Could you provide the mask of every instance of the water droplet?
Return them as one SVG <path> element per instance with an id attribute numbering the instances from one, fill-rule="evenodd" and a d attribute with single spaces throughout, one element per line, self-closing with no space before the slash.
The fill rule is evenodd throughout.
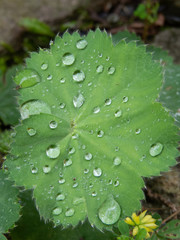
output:
<path id="1" fill-rule="evenodd" d="M 114 74 L 115 70 L 115 67 L 112 66 L 108 68 L 108 74 L 110 74 L 110 75 Z"/>
<path id="2" fill-rule="evenodd" d="M 93 113 L 97 114 L 98 113 L 100 112 L 100 107 L 98 106 L 93 109 Z"/>
<path id="3" fill-rule="evenodd" d="M 54 145 L 50 145 L 47 149 L 46 151 L 46 155 L 50 158 L 54 159 L 58 157 L 60 154 L 60 148 L 58 146 Z"/>
<path id="4" fill-rule="evenodd" d="M 106 57 L 106 61 L 109 61 L 110 57 Z"/>
<path id="5" fill-rule="evenodd" d="M 101 138 L 102 136 L 103 138 L 104 132 L 101 130 L 99 130 L 97 134 L 97 137 Z"/>
<path id="6" fill-rule="evenodd" d="M 102 222 L 107 225 L 111 225 L 117 222 L 119 219 L 121 212 L 120 206 L 119 205 L 115 200 L 112 195 L 109 195 L 107 199 L 104 201 L 99 209 L 98 214 L 99 217 Z"/>
<path id="7" fill-rule="evenodd" d="M 136 129 L 135 132 L 136 134 L 140 134 L 141 130 L 142 129 Z"/>
<path id="8" fill-rule="evenodd" d="M 161 154 L 161 153 L 163 149 L 163 145 L 160 143 L 155 143 L 157 144 L 153 144 L 151 147 L 149 152 L 151 156 L 155 157 L 156 156 L 160 154 Z"/>
<path id="9" fill-rule="evenodd" d="M 65 179 L 61 177 L 59 180 L 59 184 L 61 184 L 65 183 Z"/>
<path id="10" fill-rule="evenodd" d="M 65 213 L 65 216 L 68 217 L 70 217 L 74 215 L 75 211 L 73 208 L 68 209 Z"/>
<path id="11" fill-rule="evenodd" d="M 70 53 L 65 53 L 62 58 L 62 61 L 64 65 L 72 65 L 74 63 L 75 59 L 74 55 Z"/>
<path id="12" fill-rule="evenodd" d="M 78 139 L 79 135 L 77 133 L 73 133 L 72 135 L 72 139 Z"/>
<path id="13" fill-rule="evenodd" d="M 122 111 L 121 110 L 117 110 L 114 115 L 116 116 L 114 117 L 120 117 L 122 115 Z"/>
<path id="14" fill-rule="evenodd" d="M 119 181 L 117 179 L 114 183 L 114 185 L 116 188 L 119 184 Z"/>
<path id="15" fill-rule="evenodd" d="M 45 173 L 49 173 L 51 171 L 51 167 L 49 165 L 45 165 L 43 168 L 43 172 Z"/>
<path id="16" fill-rule="evenodd" d="M 84 169 L 84 173 L 87 174 L 89 171 L 89 169 Z"/>
<path id="17" fill-rule="evenodd" d="M 85 79 L 85 75 L 83 71 L 77 70 L 73 73 L 73 80 L 76 82 L 81 82 Z"/>
<path id="18" fill-rule="evenodd" d="M 91 195 L 94 197 L 98 196 L 97 195 L 97 194 L 94 190 L 94 193 L 93 191 Z"/>
<path id="19" fill-rule="evenodd" d="M 60 81 L 60 83 L 65 83 L 65 78 L 61 78 Z"/>
<path id="20" fill-rule="evenodd" d="M 118 152 L 120 148 L 119 147 L 115 147 L 115 151 Z"/>
<path id="21" fill-rule="evenodd" d="M 64 166 L 66 167 L 72 165 L 72 160 L 71 159 L 67 159 L 65 160 L 64 161 Z"/>
<path id="22" fill-rule="evenodd" d="M 56 200 L 59 201 L 63 201 L 65 199 L 65 195 L 61 193 L 57 195 Z"/>
<path id="23" fill-rule="evenodd" d="M 60 103 L 59 107 L 62 109 L 66 108 L 65 107 L 65 103 Z"/>
<path id="24" fill-rule="evenodd" d="M 52 80 L 53 76 L 52 78 L 52 75 L 48 75 L 47 80 Z"/>
<path id="25" fill-rule="evenodd" d="M 99 65 L 98 67 L 97 65 L 96 72 L 98 73 L 102 73 L 104 69 L 103 65 Z"/>
<path id="26" fill-rule="evenodd" d="M 128 102 L 128 97 L 126 96 L 123 97 L 123 101 L 124 103 Z"/>
<path id="27" fill-rule="evenodd" d="M 83 143 L 82 148 L 84 151 L 86 148 L 86 147 Z"/>
<path id="28" fill-rule="evenodd" d="M 71 149 L 70 147 L 68 154 L 72 154 L 75 153 L 75 148 L 73 146 Z"/>
<path id="29" fill-rule="evenodd" d="M 38 168 L 34 167 L 32 167 L 31 170 L 32 173 L 34 174 L 38 173 Z"/>
<path id="30" fill-rule="evenodd" d="M 101 168 L 95 168 L 93 171 L 93 175 L 96 177 L 100 177 L 102 175 L 102 171 Z"/>
<path id="31" fill-rule="evenodd" d="M 100 53 L 97 55 L 101 58 L 103 55 L 104 54 Z"/>
<path id="32" fill-rule="evenodd" d="M 73 184 L 73 188 L 76 188 L 78 185 L 78 183 L 76 182 L 74 183 Z"/>
<path id="33" fill-rule="evenodd" d="M 113 161 L 113 164 L 117 166 L 121 164 L 121 158 L 119 157 L 115 157 Z"/>
<path id="34" fill-rule="evenodd" d="M 36 130 L 33 128 L 29 128 L 28 127 L 27 132 L 29 135 L 30 136 L 34 136 L 36 134 Z"/>
<path id="35" fill-rule="evenodd" d="M 78 205 L 85 202 L 85 199 L 82 197 L 78 198 L 74 198 L 73 203 L 74 205 Z"/>
<path id="36" fill-rule="evenodd" d="M 85 160 L 91 160 L 93 156 L 92 155 L 91 153 L 86 153 L 85 156 Z"/>
<path id="37" fill-rule="evenodd" d="M 49 126 L 52 130 L 53 129 L 57 128 L 58 124 L 56 121 L 52 120 L 51 122 L 50 120 Z"/>
<path id="38" fill-rule="evenodd" d="M 41 69 L 43 70 L 46 70 L 48 68 L 48 64 L 44 63 L 41 65 Z"/>
<path id="39" fill-rule="evenodd" d="M 53 215 L 60 215 L 62 212 L 62 208 L 58 207 L 57 206 L 54 210 L 53 208 Z"/>
<path id="40" fill-rule="evenodd" d="M 22 88 L 31 87 L 40 82 L 41 80 L 39 74 L 34 70 L 28 69 L 26 69 L 22 71 L 17 74 L 14 80 L 18 86 L 19 85 Z"/>
<path id="41" fill-rule="evenodd" d="M 78 41 L 77 40 L 76 47 L 79 49 L 85 49 L 88 43 L 85 39 L 83 39 Z"/>
<path id="42" fill-rule="evenodd" d="M 73 104 L 75 108 L 80 108 L 83 104 L 85 100 L 82 94 L 77 95 L 79 96 L 74 96 L 73 100 Z"/>
<path id="43" fill-rule="evenodd" d="M 112 102 L 111 99 L 106 99 L 105 102 L 106 107 L 107 106 L 111 105 Z"/>

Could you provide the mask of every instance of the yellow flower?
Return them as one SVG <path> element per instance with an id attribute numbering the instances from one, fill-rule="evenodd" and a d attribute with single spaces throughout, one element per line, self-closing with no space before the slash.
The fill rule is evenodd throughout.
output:
<path id="1" fill-rule="evenodd" d="M 156 221 L 157 220 L 151 217 L 153 216 L 149 215 L 145 215 L 147 211 L 148 210 L 146 210 L 141 213 L 141 214 L 137 216 L 136 213 L 133 213 L 130 219 L 128 216 L 125 220 L 126 223 L 134 227 L 133 230 L 133 236 L 137 235 L 138 231 L 143 228 L 147 231 L 146 238 L 149 238 L 150 236 L 149 232 L 153 232 L 153 229 L 156 229 L 158 227 L 155 223 Z"/>

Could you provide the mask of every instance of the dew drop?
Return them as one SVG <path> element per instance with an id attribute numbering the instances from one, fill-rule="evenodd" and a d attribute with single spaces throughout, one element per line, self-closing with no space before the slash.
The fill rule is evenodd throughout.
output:
<path id="1" fill-rule="evenodd" d="M 116 167 L 117 166 L 121 164 L 121 158 L 119 157 L 115 157 L 113 161 L 113 163 Z"/>
<path id="2" fill-rule="evenodd" d="M 86 153 L 85 156 L 85 160 L 91 160 L 93 156 L 92 155 L 91 153 Z"/>
<path id="3" fill-rule="evenodd" d="M 51 122 L 50 120 L 49 127 L 52 129 L 56 129 L 58 125 L 58 123 L 56 121 L 52 120 Z"/>
<path id="4" fill-rule="evenodd" d="M 60 148 L 58 146 L 54 145 L 50 145 L 47 149 L 46 151 L 46 155 L 50 158 L 53 159 L 57 158 L 60 154 Z"/>
<path id="5" fill-rule="evenodd" d="M 62 212 L 62 208 L 58 207 L 57 207 L 53 209 L 53 215 L 60 215 Z"/>
<path id="6" fill-rule="evenodd" d="M 94 190 L 94 193 L 93 191 L 91 195 L 94 197 L 98 196 L 97 195 L 97 194 Z"/>
<path id="7" fill-rule="evenodd" d="M 77 133 L 73 133 L 72 135 L 72 139 L 78 139 L 79 135 Z"/>
<path id="8" fill-rule="evenodd" d="M 47 80 L 52 80 L 53 76 L 52 78 L 52 75 L 48 75 Z"/>
<path id="9" fill-rule="evenodd" d="M 48 68 L 48 64 L 44 63 L 41 65 L 41 69 L 43 70 L 46 70 Z"/>
<path id="10" fill-rule="evenodd" d="M 141 129 L 136 129 L 135 132 L 138 136 L 139 133 L 140 135 Z"/>
<path id="11" fill-rule="evenodd" d="M 57 195 L 56 200 L 57 201 L 63 201 L 65 199 L 65 195 L 61 193 Z"/>
<path id="12" fill-rule="evenodd" d="M 103 65 L 99 65 L 98 67 L 97 65 L 96 72 L 98 73 L 102 73 L 104 69 Z"/>
<path id="13" fill-rule="evenodd" d="M 73 188 L 76 188 L 78 185 L 78 183 L 76 182 L 74 183 L 73 184 Z"/>
<path id="14" fill-rule="evenodd" d="M 65 179 L 61 177 L 59 180 L 59 184 L 61 184 L 65 183 Z"/>
<path id="15" fill-rule="evenodd" d="M 33 128 L 29 128 L 28 127 L 27 132 L 29 135 L 30 136 L 34 136 L 36 134 L 36 130 Z"/>
<path id="16" fill-rule="evenodd" d="M 123 97 L 123 102 L 126 103 L 128 102 L 128 97 L 126 96 Z"/>
<path id="17" fill-rule="evenodd" d="M 97 137 L 101 138 L 102 136 L 103 138 L 104 132 L 101 130 L 99 130 L 97 134 Z"/>
<path id="18" fill-rule="evenodd" d="M 73 74 L 73 80 L 76 82 L 80 82 L 84 81 L 85 77 L 85 76 L 84 72 L 80 70 L 76 70 Z"/>
<path id="19" fill-rule="evenodd" d="M 105 102 L 106 107 L 107 106 L 111 105 L 112 101 L 111 99 L 106 99 Z"/>
<path id="20" fill-rule="evenodd" d="M 78 205 L 85 202 L 85 199 L 83 197 L 77 198 L 78 197 L 74 198 L 73 203 L 73 205 Z"/>
<path id="21" fill-rule="evenodd" d="M 88 43 L 85 39 L 83 39 L 78 41 L 77 40 L 76 47 L 79 49 L 85 49 Z"/>
<path id="22" fill-rule="evenodd" d="M 32 167 L 31 170 L 32 173 L 34 174 L 38 173 L 38 168 L 34 167 Z"/>
<path id="23" fill-rule="evenodd" d="M 160 154 L 161 154 L 161 153 L 163 149 L 163 145 L 160 143 L 155 143 L 157 144 L 153 144 L 150 149 L 149 151 L 150 155 L 154 157 Z"/>
<path id="24" fill-rule="evenodd" d="M 71 159 L 67 159 L 65 160 L 64 161 L 64 166 L 66 167 L 72 165 L 72 160 Z"/>
<path id="25" fill-rule="evenodd" d="M 108 68 L 108 74 L 110 74 L 110 75 L 114 74 L 115 70 L 115 67 L 112 66 Z"/>
<path id="26" fill-rule="evenodd" d="M 102 171 L 101 168 L 95 168 L 93 171 L 93 175 L 96 177 L 100 177 L 102 175 Z"/>
<path id="27" fill-rule="evenodd" d="M 100 112 L 100 107 L 98 106 L 93 109 L 93 113 L 97 114 L 98 113 Z"/>
<path id="28" fill-rule="evenodd" d="M 74 215 L 75 211 L 73 208 L 69 208 L 65 213 L 66 218 L 67 217 L 70 217 Z"/>
<path id="29" fill-rule="evenodd" d="M 51 167 L 49 165 L 45 165 L 43 168 L 43 172 L 45 173 L 49 173 L 51 171 Z"/>
<path id="30" fill-rule="evenodd" d="M 65 78 L 61 78 L 60 80 L 60 84 L 61 82 L 62 84 L 65 83 Z"/>
<path id="31" fill-rule="evenodd" d="M 84 173 L 87 174 L 89 171 L 89 169 L 84 169 Z"/>
<path id="32" fill-rule="evenodd" d="M 99 209 L 98 214 L 99 217 L 102 222 L 107 225 L 111 225 L 117 222 L 119 219 L 121 213 L 121 209 L 119 205 L 115 200 L 112 195 L 109 195 L 107 199 L 103 202 Z"/>
<path id="33" fill-rule="evenodd" d="M 59 107 L 62 109 L 66 108 L 65 107 L 65 103 L 60 103 Z"/>
<path id="34" fill-rule="evenodd" d="M 75 153 L 75 148 L 73 146 L 71 149 L 70 147 L 68 154 L 72 154 Z"/>
<path id="35" fill-rule="evenodd" d="M 79 96 L 74 96 L 73 100 L 73 104 L 75 108 L 80 108 L 83 104 L 85 100 L 82 94 L 77 95 Z"/>
<path id="36" fill-rule="evenodd" d="M 122 115 L 122 111 L 121 110 L 117 110 L 114 115 L 116 116 L 114 117 L 120 117 Z"/>
<path id="37" fill-rule="evenodd" d="M 31 87 L 40 82 L 41 80 L 39 74 L 34 70 L 28 69 L 26 69 L 22 71 L 17 75 L 16 76 L 14 80 L 18 86 L 19 85 L 22 88 Z"/>
<path id="38" fill-rule="evenodd" d="M 117 179 L 114 183 L 115 188 L 116 187 L 119 186 L 119 181 Z"/>
<path id="39" fill-rule="evenodd" d="M 62 58 L 62 61 L 64 65 L 72 65 L 74 63 L 75 59 L 74 55 L 70 53 L 65 53 Z"/>

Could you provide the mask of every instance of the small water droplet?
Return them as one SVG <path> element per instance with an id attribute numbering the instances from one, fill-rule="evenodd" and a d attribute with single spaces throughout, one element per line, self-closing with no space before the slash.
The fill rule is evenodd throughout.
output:
<path id="1" fill-rule="evenodd" d="M 47 80 L 52 80 L 52 75 L 48 75 Z"/>
<path id="2" fill-rule="evenodd" d="M 22 88 L 31 87 L 35 85 L 41 81 L 41 79 L 38 73 L 34 70 L 29 69 L 25 69 L 23 70 L 17 74 L 14 80 L 18 86 L 19 85 Z"/>
<path id="3" fill-rule="evenodd" d="M 89 171 L 89 169 L 84 169 L 84 173 L 87 174 Z"/>
<path id="4" fill-rule="evenodd" d="M 108 184 L 112 185 L 110 184 L 112 184 L 112 180 L 110 179 L 108 182 Z"/>
<path id="5" fill-rule="evenodd" d="M 56 207 L 57 208 L 54 208 L 52 213 L 54 214 L 52 215 L 60 215 L 62 212 L 62 208 L 58 207 Z"/>
<path id="6" fill-rule="evenodd" d="M 71 159 L 67 159 L 65 160 L 64 161 L 64 166 L 66 167 L 72 165 L 72 160 Z"/>
<path id="7" fill-rule="evenodd" d="M 73 146 L 71 149 L 70 147 L 68 154 L 72 154 L 75 153 L 75 148 Z"/>
<path id="8" fill-rule="evenodd" d="M 59 180 L 59 184 L 61 184 L 65 183 L 65 179 L 61 177 Z"/>
<path id="9" fill-rule="evenodd" d="M 38 173 L 38 168 L 34 167 L 32 167 L 31 170 L 32 173 L 34 174 Z"/>
<path id="10" fill-rule="evenodd" d="M 85 100 L 82 94 L 77 95 L 79 96 L 74 96 L 73 100 L 73 104 L 75 108 L 80 108 L 83 104 Z"/>
<path id="11" fill-rule="evenodd" d="M 110 74 L 110 75 L 114 74 L 115 70 L 115 67 L 112 66 L 108 68 L 108 74 Z"/>
<path id="12" fill-rule="evenodd" d="M 115 157 L 113 161 L 113 163 L 116 167 L 117 166 L 121 164 L 121 158 L 119 157 Z"/>
<path id="13" fill-rule="evenodd" d="M 51 167 L 49 165 L 45 165 L 43 168 L 43 172 L 45 173 L 49 173 L 51 171 Z"/>
<path id="14" fill-rule="evenodd" d="M 97 65 L 96 72 L 98 73 L 102 73 L 104 69 L 103 65 L 99 65 L 98 67 Z"/>
<path id="15" fill-rule="evenodd" d="M 102 175 L 102 171 L 101 168 L 95 168 L 93 171 L 93 175 L 96 177 L 100 177 Z"/>
<path id="16" fill-rule="evenodd" d="M 135 130 L 136 135 L 137 134 L 140 134 L 141 130 L 141 128 L 140 130 L 139 128 Z"/>
<path id="17" fill-rule="evenodd" d="M 97 137 L 101 138 L 102 136 L 103 138 L 104 132 L 101 130 L 99 130 L 97 134 Z"/>
<path id="18" fill-rule="evenodd" d="M 84 81 L 85 77 L 85 76 L 84 72 L 80 70 L 76 70 L 73 74 L 73 80 L 76 82 L 80 82 Z"/>
<path id="19" fill-rule="evenodd" d="M 98 113 L 100 112 L 100 107 L 98 106 L 93 109 L 93 113 L 97 114 Z"/>
<path id="20" fill-rule="evenodd" d="M 62 61 L 64 65 L 72 65 L 74 63 L 75 59 L 74 55 L 70 53 L 65 53 L 62 58 Z"/>
<path id="21" fill-rule="evenodd" d="M 101 59 L 103 55 L 104 54 L 100 53 L 98 55 Z"/>
<path id="22" fill-rule="evenodd" d="M 73 205 L 78 205 L 85 202 L 85 199 L 83 197 L 77 198 L 78 197 L 74 198 L 73 203 Z"/>
<path id="23" fill-rule="evenodd" d="M 94 197 L 98 196 L 97 195 L 97 194 L 94 190 L 91 195 Z"/>
<path id="24" fill-rule="evenodd" d="M 128 102 L 128 97 L 126 96 L 123 97 L 123 102 L 126 103 Z"/>
<path id="25" fill-rule="evenodd" d="M 106 57 L 106 61 L 109 61 L 110 57 Z"/>
<path id="26" fill-rule="evenodd" d="M 33 128 L 29 128 L 28 127 L 27 132 L 29 135 L 30 136 L 34 136 L 36 134 L 36 130 Z"/>
<path id="27" fill-rule="evenodd" d="M 56 200 L 59 201 L 63 201 L 65 199 L 65 195 L 61 193 L 57 195 Z"/>
<path id="28" fill-rule="evenodd" d="M 70 217 L 74 215 L 75 211 L 73 208 L 69 208 L 65 213 L 66 218 L 67 217 Z"/>
<path id="29" fill-rule="evenodd" d="M 83 143 L 82 148 L 84 151 L 86 148 L 86 147 Z"/>
<path id="30" fill-rule="evenodd" d="M 58 123 L 56 121 L 52 120 L 51 122 L 50 120 L 49 127 L 52 129 L 56 129 L 58 125 Z"/>
<path id="31" fill-rule="evenodd" d="M 73 133 L 72 135 L 72 139 L 78 139 L 79 136 L 78 133 Z"/>
<path id="32" fill-rule="evenodd" d="M 86 153 L 85 156 L 85 160 L 91 160 L 93 156 L 92 155 L 91 153 Z"/>
<path id="33" fill-rule="evenodd" d="M 60 154 L 60 148 L 58 146 L 54 145 L 50 145 L 47 149 L 46 151 L 46 155 L 50 158 L 53 159 L 57 158 Z"/>
<path id="34" fill-rule="evenodd" d="M 106 107 L 107 106 L 111 105 L 112 101 L 111 99 L 106 99 L 105 102 Z"/>
<path id="35" fill-rule="evenodd" d="M 119 181 L 117 179 L 114 183 L 115 188 L 116 187 L 119 186 Z"/>
<path id="36" fill-rule="evenodd" d="M 61 78 L 60 80 L 60 84 L 61 82 L 62 84 L 65 83 L 65 78 Z"/>
<path id="37" fill-rule="evenodd" d="M 118 152 L 120 148 L 119 147 L 115 147 L 115 151 Z"/>
<path id="38" fill-rule="evenodd" d="M 76 188 L 78 185 L 78 183 L 76 182 L 74 183 L 73 184 L 73 188 Z"/>
<path id="39" fill-rule="evenodd" d="M 154 157 L 160 154 L 161 154 L 161 153 L 163 149 L 163 145 L 162 144 L 158 142 L 158 143 L 152 145 L 149 151 L 150 155 Z"/>
<path id="40" fill-rule="evenodd" d="M 66 108 L 65 107 L 65 103 L 60 103 L 59 107 L 62 109 Z"/>
<path id="41" fill-rule="evenodd" d="M 47 63 L 43 63 L 41 66 L 42 71 L 43 70 L 46 70 L 48 68 L 48 64 Z"/>
<path id="42" fill-rule="evenodd" d="M 114 117 L 120 117 L 122 115 L 122 111 L 121 110 L 117 110 L 114 115 L 116 116 Z"/>
<path id="43" fill-rule="evenodd" d="M 79 49 L 85 49 L 88 43 L 85 39 L 83 39 L 78 41 L 77 40 L 76 47 Z"/>
<path id="44" fill-rule="evenodd" d="M 117 222 L 119 219 L 121 213 L 121 209 L 119 205 L 115 200 L 112 195 L 109 195 L 107 199 L 104 201 L 99 209 L 98 214 L 99 217 L 102 222 L 107 225 L 111 225 Z"/>

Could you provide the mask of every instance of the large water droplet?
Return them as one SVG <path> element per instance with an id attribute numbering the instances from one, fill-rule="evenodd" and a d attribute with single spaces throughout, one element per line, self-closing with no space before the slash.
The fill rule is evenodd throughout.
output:
<path id="1" fill-rule="evenodd" d="M 115 67 L 112 66 L 108 68 L 108 74 L 110 74 L 110 75 L 114 74 L 115 70 Z"/>
<path id="2" fill-rule="evenodd" d="M 43 63 L 41 66 L 42 71 L 43 70 L 46 70 L 48 68 L 48 64 L 47 63 Z"/>
<path id="3" fill-rule="evenodd" d="M 70 53 L 65 53 L 62 58 L 62 61 L 64 65 L 72 65 L 74 63 L 75 59 L 74 55 Z"/>
<path id="4" fill-rule="evenodd" d="M 53 215 L 60 215 L 62 212 L 62 208 L 58 207 L 57 206 L 54 210 L 53 208 L 53 213 L 52 211 Z"/>
<path id="5" fill-rule="evenodd" d="M 115 200 L 112 195 L 109 195 L 108 197 L 103 203 L 99 209 L 98 214 L 99 217 L 102 222 L 107 225 L 111 225 L 117 222 L 119 219 L 121 212 L 120 206 L 119 205 Z"/>
<path id="6" fill-rule="evenodd" d="M 68 209 L 65 213 L 65 216 L 68 217 L 70 217 L 74 215 L 75 211 L 73 208 Z"/>
<path id="7" fill-rule="evenodd" d="M 71 159 L 67 159 L 65 160 L 64 161 L 64 166 L 66 167 L 72 165 L 72 160 Z"/>
<path id="8" fill-rule="evenodd" d="M 99 65 L 98 67 L 97 65 L 96 72 L 98 73 L 102 73 L 104 69 L 103 65 Z"/>
<path id="9" fill-rule="evenodd" d="M 51 145 L 47 148 L 46 153 L 46 154 L 49 158 L 53 159 L 57 158 L 60 154 L 60 148 L 56 145 Z"/>
<path id="10" fill-rule="evenodd" d="M 100 107 L 98 106 L 93 109 L 93 113 L 97 114 L 98 113 L 100 112 Z"/>
<path id="11" fill-rule="evenodd" d="M 121 158 L 119 157 L 115 157 L 113 161 L 113 164 L 117 166 L 121 164 Z"/>
<path id="12" fill-rule="evenodd" d="M 41 80 L 39 74 L 34 70 L 28 69 L 26 69 L 22 71 L 17 75 L 16 76 L 14 80 L 16 83 L 17 84 L 22 88 L 31 87 L 40 82 Z"/>
<path id="13" fill-rule="evenodd" d="M 83 104 L 85 100 L 82 94 L 77 95 L 79 96 L 74 96 L 73 100 L 73 104 L 75 108 L 80 108 Z"/>
<path id="14" fill-rule="evenodd" d="M 97 134 L 97 137 L 101 138 L 102 136 L 103 138 L 104 132 L 101 130 L 99 130 Z"/>
<path id="15" fill-rule="evenodd" d="M 102 171 L 101 168 L 95 168 L 93 171 L 93 175 L 96 177 L 100 177 L 102 175 Z"/>
<path id="16" fill-rule="evenodd" d="M 43 168 L 43 172 L 45 173 L 49 173 L 51 171 L 51 167 L 49 165 L 45 165 Z"/>
<path id="17" fill-rule="evenodd" d="M 52 129 L 56 129 L 58 125 L 58 123 L 56 121 L 52 120 L 51 122 L 50 120 L 49 127 Z"/>
<path id="18" fill-rule="evenodd" d="M 38 173 L 38 168 L 34 167 L 32 167 L 31 170 L 32 173 L 34 174 Z"/>
<path id="19" fill-rule="evenodd" d="M 86 153 L 85 156 L 85 160 L 91 160 L 92 158 L 92 154 L 90 153 Z"/>
<path id="20" fill-rule="evenodd" d="M 106 99 L 105 102 L 106 107 L 107 106 L 111 105 L 111 101 L 112 103 L 111 99 Z"/>
<path id="21" fill-rule="evenodd" d="M 56 200 L 59 201 L 63 201 L 65 199 L 65 195 L 61 193 L 57 195 Z"/>
<path id="22" fill-rule="evenodd" d="M 85 202 L 85 199 L 83 197 L 77 198 L 78 197 L 74 198 L 73 203 L 74 205 L 78 205 Z"/>
<path id="23" fill-rule="evenodd" d="M 76 70 L 73 74 L 73 80 L 76 82 L 81 82 L 85 79 L 85 75 L 83 71 L 79 70 Z"/>
<path id="24" fill-rule="evenodd" d="M 154 157 L 160 154 L 161 154 L 161 153 L 163 149 L 163 145 L 160 143 L 155 143 L 157 144 L 153 144 L 150 149 L 149 151 L 150 155 Z"/>
<path id="25" fill-rule="evenodd" d="M 114 117 L 120 117 L 122 115 L 122 111 L 121 110 L 117 110 L 114 115 L 116 116 Z"/>
<path id="26" fill-rule="evenodd" d="M 79 49 L 85 49 L 88 43 L 85 39 L 83 39 L 78 41 L 77 40 L 76 47 Z"/>
<path id="27" fill-rule="evenodd" d="M 33 128 L 29 128 L 28 127 L 27 132 L 29 135 L 30 136 L 34 136 L 36 134 L 36 130 Z"/>

